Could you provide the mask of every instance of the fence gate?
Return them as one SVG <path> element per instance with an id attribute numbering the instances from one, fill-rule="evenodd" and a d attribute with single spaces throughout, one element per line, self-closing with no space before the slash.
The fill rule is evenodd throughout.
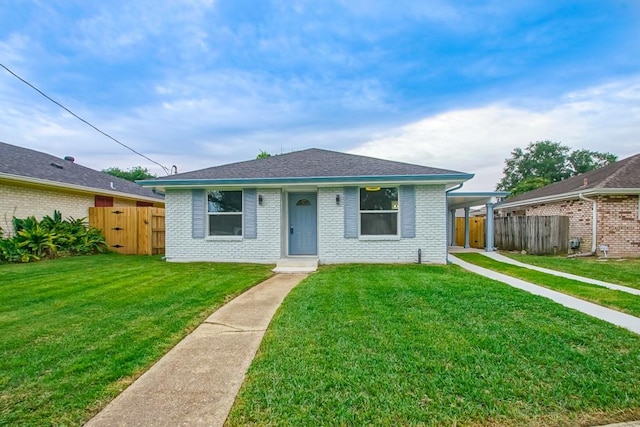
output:
<path id="1" fill-rule="evenodd" d="M 110 249 L 121 254 L 143 254 L 150 255 L 165 254 L 165 208 L 143 207 L 90 207 L 89 212 L 89 222 L 91 226 L 102 230 L 104 236 Z"/>
<path id="2" fill-rule="evenodd" d="M 481 217 L 469 217 L 469 244 L 471 248 L 485 249 L 485 218 Z M 465 218 L 457 217 L 455 227 L 456 234 L 455 241 L 456 246 L 464 246 L 465 240 Z"/>

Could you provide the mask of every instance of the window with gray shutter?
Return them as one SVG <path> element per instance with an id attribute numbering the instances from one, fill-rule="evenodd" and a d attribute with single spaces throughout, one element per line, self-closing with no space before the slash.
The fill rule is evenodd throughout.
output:
<path id="1" fill-rule="evenodd" d="M 358 238 L 358 217 L 359 213 L 358 192 L 358 187 L 344 187 L 344 238 Z"/>
<path id="2" fill-rule="evenodd" d="M 401 238 L 416 238 L 416 209 L 415 186 L 411 185 L 407 186 L 400 186 L 400 201 L 402 205 L 400 210 L 401 222 Z"/>
<path id="3" fill-rule="evenodd" d="M 194 189 L 192 192 L 192 238 L 197 239 L 204 239 L 206 232 L 206 203 L 205 190 L 201 189 Z"/>
<path id="4" fill-rule="evenodd" d="M 255 188 L 243 189 L 243 197 L 244 233 L 244 239 L 257 239 L 257 192 Z"/>

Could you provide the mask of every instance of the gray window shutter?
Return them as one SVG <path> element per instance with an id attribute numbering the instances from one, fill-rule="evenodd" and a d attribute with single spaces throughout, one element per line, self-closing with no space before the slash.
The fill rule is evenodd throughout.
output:
<path id="1" fill-rule="evenodd" d="M 359 233 L 358 228 L 359 204 L 358 191 L 358 187 L 344 187 L 344 238 L 358 238 Z"/>
<path id="2" fill-rule="evenodd" d="M 192 238 L 197 239 L 201 239 L 205 238 L 206 230 L 207 207 L 206 202 L 206 194 L 205 190 L 199 189 L 194 189 L 192 192 Z"/>
<path id="3" fill-rule="evenodd" d="M 400 206 L 401 238 L 416 238 L 416 209 L 415 190 L 415 186 L 411 185 L 400 186 Z"/>
<path id="4" fill-rule="evenodd" d="M 246 239 L 257 239 L 257 192 L 255 188 L 243 189 L 243 217 L 244 221 L 243 228 L 243 237 Z"/>

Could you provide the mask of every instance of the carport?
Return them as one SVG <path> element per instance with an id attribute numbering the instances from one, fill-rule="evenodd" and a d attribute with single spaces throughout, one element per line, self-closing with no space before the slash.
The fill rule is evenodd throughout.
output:
<path id="1" fill-rule="evenodd" d="M 494 205 L 510 194 L 507 192 L 460 192 L 454 191 L 447 193 L 448 226 L 447 241 L 449 246 L 455 246 L 456 222 L 456 212 L 459 208 L 464 210 L 465 237 L 464 242 L 464 248 L 470 248 L 469 239 L 469 226 L 470 208 L 484 205 L 486 209 L 485 236 L 485 251 L 490 252 L 494 250 L 494 226 L 493 222 L 494 210 Z"/>

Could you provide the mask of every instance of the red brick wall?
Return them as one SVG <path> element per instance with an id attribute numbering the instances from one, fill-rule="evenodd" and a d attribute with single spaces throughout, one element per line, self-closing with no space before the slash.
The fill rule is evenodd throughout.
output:
<path id="1" fill-rule="evenodd" d="M 640 236 L 639 201 L 637 195 L 630 195 L 614 196 L 606 196 L 590 197 L 598 201 L 597 217 L 598 223 L 596 247 L 599 254 L 599 246 L 606 243 L 609 247 L 609 254 L 619 256 L 640 256 Z M 528 206 L 526 210 L 526 216 L 556 215 L 570 216 L 570 238 L 577 237 L 581 239 L 581 252 L 591 251 L 592 235 L 592 203 L 581 200 L 568 200 L 564 201 Z"/>
<path id="2" fill-rule="evenodd" d="M 591 251 L 592 241 L 592 203 L 581 200 L 567 200 L 558 202 L 529 206 L 526 210 L 526 216 L 560 215 L 570 217 L 570 225 L 569 234 L 570 238 L 580 238 L 581 242 L 580 249 L 583 253 Z"/>
<path id="3" fill-rule="evenodd" d="M 598 219 L 598 223 L 600 227 L 598 231 L 598 244 L 606 243 L 609 247 L 609 253 L 619 255 L 625 255 L 640 256 L 640 234 L 639 201 L 637 195 L 633 195 L 615 196 L 611 195 L 599 197 Z"/>

